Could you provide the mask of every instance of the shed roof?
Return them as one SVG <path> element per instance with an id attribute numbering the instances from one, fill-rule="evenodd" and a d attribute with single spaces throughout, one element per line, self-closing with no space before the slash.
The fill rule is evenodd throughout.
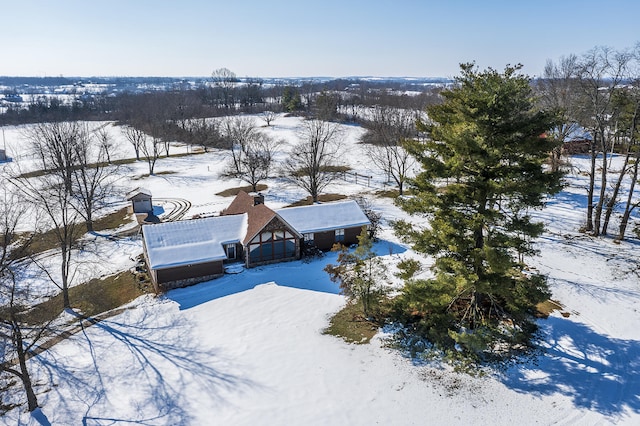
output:
<path id="1" fill-rule="evenodd" d="M 152 195 L 151 191 L 148 189 L 140 187 L 138 187 L 131 191 L 126 194 L 126 200 L 130 200 L 138 195 L 145 195 L 149 197 L 153 196 Z"/>
<path id="2" fill-rule="evenodd" d="M 275 211 L 281 217 L 297 231 L 302 234 L 329 231 L 337 229 L 349 228 L 368 225 L 370 222 L 360 207 L 355 201 L 351 201 L 316 204 L 308 206 L 282 208 Z"/>
<path id="3" fill-rule="evenodd" d="M 143 236 L 148 255 L 150 268 L 159 269 L 226 259 L 226 253 L 223 246 L 225 244 L 241 242 L 247 231 L 247 214 L 223 216 L 146 225 L 143 228 Z"/>

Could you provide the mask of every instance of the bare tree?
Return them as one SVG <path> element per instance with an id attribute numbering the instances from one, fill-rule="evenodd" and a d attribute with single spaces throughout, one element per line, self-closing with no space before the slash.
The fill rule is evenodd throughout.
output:
<path id="1" fill-rule="evenodd" d="M 257 128 L 252 118 L 243 116 L 229 116 L 222 119 L 222 132 L 226 140 L 228 145 L 231 149 L 231 159 L 230 164 L 227 169 L 227 174 L 232 175 L 239 175 L 243 174 L 243 167 L 242 163 L 244 155 L 257 138 Z"/>
<path id="2" fill-rule="evenodd" d="M 78 190 L 76 173 L 82 173 L 79 155 L 84 150 L 83 144 L 87 143 L 87 133 L 78 122 L 60 122 L 58 123 L 41 123 L 32 128 L 26 135 L 32 150 L 40 162 L 41 169 L 47 172 L 31 178 L 24 175 L 14 176 L 11 181 L 34 207 L 43 213 L 52 234 L 56 240 L 60 254 L 60 279 L 55 278 L 53 274 L 45 268 L 42 268 L 52 282 L 62 291 L 65 308 L 70 308 L 68 289 L 72 272 L 72 254 L 79 235 L 77 225 L 80 219 L 79 210 L 74 198 Z"/>
<path id="3" fill-rule="evenodd" d="M 239 164 L 241 168 L 235 176 L 251 185 L 254 192 L 257 191 L 257 187 L 260 182 L 270 177 L 273 166 L 275 151 L 283 143 L 263 133 L 259 132 L 242 148 L 243 152 L 240 156 Z"/>
<path id="4" fill-rule="evenodd" d="M 22 282 L 18 285 L 19 280 L 26 267 L 26 255 L 32 237 L 28 238 L 19 235 L 16 231 L 18 225 L 28 213 L 28 206 L 18 199 L 16 194 L 7 197 L 6 189 L 4 202 L 0 207 L 0 350 L 0 373 L 9 374 L 19 379 L 25 392 L 29 411 L 35 411 L 39 406 L 27 364 L 30 350 L 36 345 L 48 327 L 48 323 L 41 325 L 26 324 L 25 317 L 30 297 L 28 290 L 28 283 Z"/>
<path id="5" fill-rule="evenodd" d="M 108 131 L 106 130 L 105 126 L 101 126 L 94 131 L 99 142 L 100 147 L 103 151 L 105 155 L 107 163 L 111 163 L 111 150 L 116 147 L 116 145 Z"/>
<path id="6" fill-rule="evenodd" d="M 628 193 L 625 201 L 624 208 L 619 227 L 617 239 L 623 241 L 632 211 L 640 205 L 640 201 L 634 200 L 635 190 L 639 175 L 640 155 L 640 141 L 638 141 L 638 135 L 640 131 L 640 78 L 636 77 L 629 86 L 622 90 L 621 126 L 621 132 L 626 143 L 627 151 L 624 164 L 625 166 L 621 172 L 621 176 L 628 175 L 630 179 Z M 605 215 L 605 221 L 603 227 L 605 230 L 612 212 L 614 205 L 608 205 Z M 636 66 L 640 68 L 640 44 L 636 53 Z M 640 73 L 640 69 L 636 69 L 636 73 Z M 627 167 L 630 162 L 631 165 Z"/>
<path id="7" fill-rule="evenodd" d="M 72 262 L 73 252 L 77 245 L 77 240 L 80 234 L 76 226 L 80 221 L 80 216 L 73 204 L 72 195 L 67 190 L 58 175 L 52 174 L 47 174 L 34 178 L 16 177 L 12 181 L 32 205 L 42 213 L 47 222 L 47 226 L 57 243 L 60 258 L 60 274 L 59 279 L 40 262 L 36 259 L 34 260 L 45 273 L 51 282 L 62 291 L 64 308 L 71 308 L 68 290 L 72 278 L 73 268 Z"/>
<path id="8" fill-rule="evenodd" d="M 52 122 L 50 123 L 39 123 L 25 129 L 25 136 L 28 141 L 31 153 L 38 159 L 41 170 L 52 173 L 58 176 L 65 189 L 68 193 L 72 193 L 73 173 L 73 169 L 77 163 L 76 154 L 76 146 L 82 136 L 82 130 L 79 122 Z"/>
<path id="9" fill-rule="evenodd" d="M 593 49 L 582 57 L 578 65 L 579 88 L 581 99 L 580 123 L 592 133 L 590 176 L 589 184 L 587 190 L 587 213 L 585 230 L 596 236 L 601 234 L 601 221 L 604 205 L 607 198 L 607 186 L 609 157 L 608 153 L 611 148 L 614 134 L 611 120 L 615 113 L 613 109 L 612 95 L 616 87 L 626 78 L 627 66 L 632 56 L 626 51 L 617 52 L 605 47 L 599 47 Z M 595 201 L 596 175 L 600 173 L 600 189 L 597 201 Z M 596 166 L 600 158 L 600 167 Z"/>
<path id="10" fill-rule="evenodd" d="M 97 138 L 92 135 L 96 134 L 85 127 L 84 131 L 79 134 L 78 143 L 74 144 L 75 154 L 75 163 L 73 169 L 72 195 L 77 212 L 82 216 L 85 222 L 87 232 L 93 232 L 93 220 L 96 213 L 105 206 L 107 198 L 114 193 L 114 179 L 118 166 L 108 166 L 108 148 L 103 144 L 104 140 L 98 132 Z"/>
<path id="11" fill-rule="evenodd" d="M 412 168 L 416 165 L 414 159 L 403 146 L 404 141 L 399 141 L 395 144 L 391 145 L 370 145 L 366 148 L 366 152 L 371 161 L 387 175 L 387 179 L 395 182 L 398 188 L 399 195 L 403 195 L 404 185 Z"/>
<path id="12" fill-rule="evenodd" d="M 566 141 L 579 129 L 578 120 L 577 80 L 576 75 L 578 63 L 578 58 L 574 54 L 566 57 L 561 57 L 557 64 L 547 60 L 542 77 L 536 81 L 536 87 L 540 96 L 540 101 L 544 109 L 553 109 L 563 116 L 562 124 L 551 130 L 549 136 L 561 141 Z M 552 150 L 550 160 L 551 169 L 555 172 L 561 170 L 563 147 L 560 145 Z"/>
<path id="13" fill-rule="evenodd" d="M 163 141 L 158 137 L 154 136 L 144 141 L 146 142 L 140 145 L 140 150 L 147 162 L 149 170 L 149 175 L 154 175 L 155 166 L 158 159 L 163 151 Z"/>
<path id="14" fill-rule="evenodd" d="M 258 78 L 246 78 L 243 85 L 240 90 L 239 100 L 245 111 L 252 111 L 255 106 L 264 102 L 263 95 L 263 80 Z"/>
<path id="15" fill-rule="evenodd" d="M 261 119 L 266 123 L 267 127 L 271 126 L 271 124 L 277 117 L 277 113 L 274 111 L 268 110 L 264 110 L 260 115 Z"/>
<path id="16" fill-rule="evenodd" d="M 274 155 L 281 142 L 258 130 L 252 118 L 238 116 L 224 118 L 223 124 L 224 134 L 231 148 L 229 163 L 224 173 L 227 176 L 238 178 L 250 184 L 255 192 L 259 183 L 270 176 Z"/>
<path id="17" fill-rule="evenodd" d="M 30 351 L 39 341 L 48 327 L 49 323 L 37 326 L 31 325 L 26 322 L 24 313 L 28 307 L 26 303 L 30 295 L 17 285 L 16 277 L 11 273 L 7 273 L 6 276 L 0 276 L 0 289 L 2 296 L 8 298 L 8 302 L 0 307 L 0 355 L 0 372 L 7 373 L 19 379 L 25 392 L 29 411 L 35 411 L 39 406 L 27 364 Z"/>
<path id="18" fill-rule="evenodd" d="M 312 113 L 315 118 L 327 121 L 334 121 L 338 116 L 338 111 L 341 99 L 338 93 L 323 91 L 313 98 L 313 104 Z"/>
<path id="19" fill-rule="evenodd" d="M 142 147 L 146 144 L 147 135 L 144 131 L 140 129 L 133 126 L 128 125 L 121 128 L 122 132 L 126 138 L 131 144 L 133 146 L 136 157 L 136 160 L 140 161 L 140 155 Z"/>
<path id="20" fill-rule="evenodd" d="M 381 224 L 382 220 L 382 214 L 374 210 L 371 200 L 363 196 L 359 195 L 352 198 L 357 202 L 357 203 L 370 222 L 370 224 L 367 228 L 369 238 L 375 241 L 377 240 L 377 235 L 380 229 Z"/>
<path id="21" fill-rule="evenodd" d="M 213 71 L 212 75 L 212 79 L 214 86 L 218 93 L 217 100 L 228 109 L 235 106 L 234 91 L 235 86 L 238 80 L 236 74 L 226 68 L 221 68 Z"/>
<path id="22" fill-rule="evenodd" d="M 418 134 L 415 125 L 418 115 L 413 111 L 383 106 L 375 108 L 367 125 L 368 130 L 361 140 L 368 144 L 365 150 L 372 163 L 386 174 L 389 181 L 393 180 L 398 187 L 399 194 L 403 195 L 404 184 L 415 162 L 414 158 L 405 150 L 404 145 L 405 140 L 416 138 Z"/>
<path id="23" fill-rule="evenodd" d="M 322 190 L 339 176 L 336 169 L 340 151 L 340 132 L 337 124 L 318 120 L 308 120 L 303 122 L 303 129 L 299 136 L 300 140 L 292 149 L 289 157 L 283 166 L 283 170 L 289 180 L 310 194 L 314 202 L 318 202 L 318 196 Z"/>
<path id="24" fill-rule="evenodd" d="M 208 121 L 203 118 L 199 119 L 196 119 L 189 121 L 186 127 L 189 137 L 189 143 L 202 146 L 206 152 L 210 148 L 219 148 L 224 147 L 224 143 L 219 121 L 215 120 Z"/>

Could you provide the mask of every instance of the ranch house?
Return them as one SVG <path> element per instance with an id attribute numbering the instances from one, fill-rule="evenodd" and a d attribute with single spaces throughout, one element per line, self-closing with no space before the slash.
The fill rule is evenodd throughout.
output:
<path id="1" fill-rule="evenodd" d="M 161 291 L 193 284 L 215 278 L 223 274 L 226 265 L 237 263 L 249 268 L 260 265 L 300 259 L 303 245 L 313 245 L 323 250 L 329 250 L 336 241 L 346 245 L 355 244 L 363 226 L 367 226 L 371 223 L 355 201 L 336 202 L 278 209 L 274 210 L 266 206 L 262 195 L 240 192 L 229 206 L 220 216 L 163 223 L 143 226 L 144 253 L 150 275 L 156 291 Z"/>

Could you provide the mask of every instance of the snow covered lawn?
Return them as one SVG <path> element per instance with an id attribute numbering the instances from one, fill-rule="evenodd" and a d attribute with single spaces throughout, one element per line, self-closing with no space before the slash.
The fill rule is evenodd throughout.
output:
<path id="1" fill-rule="evenodd" d="M 550 228 L 538 242 L 542 255 L 529 263 L 549 276 L 553 295 L 566 308 L 541 322 L 545 352 L 534 362 L 515 365 L 503 372 L 481 378 L 458 374 L 437 363 L 418 364 L 385 346 L 385 333 L 379 333 L 369 345 L 353 345 L 322 333 L 331 315 L 346 303 L 323 269 L 326 263 L 335 261 L 334 253 L 308 263 L 292 262 L 255 268 L 183 289 L 174 290 L 161 297 L 144 296 L 131 303 L 129 310 L 84 330 L 30 361 L 42 412 L 51 424 L 82 425 L 144 424 L 149 425 L 461 425 L 640 424 L 640 293 L 637 240 L 614 245 L 609 239 L 592 239 L 576 232 L 583 217 L 584 194 L 579 176 L 538 215 Z M 223 164 L 219 153 L 164 160 L 159 165 L 178 173 L 139 181 L 161 197 L 179 196 L 193 202 L 195 212 L 223 209 L 230 200 L 212 195 L 235 183 L 219 180 L 213 170 Z M 403 256 L 417 256 L 397 241 L 386 225 L 376 249 L 391 265 Z M 279 207 L 303 197 L 299 191 L 271 180 L 266 195 L 271 207 Z M 388 219 L 406 217 L 388 199 L 373 198 L 374 207 Z M 0 422 L 8 424 L 39 424 L 20 407 L 9 412 Z M 341 183 L 329 191 L 351 195 L 372 190 L 361 185 Z M 347 138 L 356 171 L 365 161 L 351 135 Z M 278 119 L 274 132 L 292 132 L 293 120 Z M 12 396 L 17 402 L 23 394 L 16 392 Z"/>

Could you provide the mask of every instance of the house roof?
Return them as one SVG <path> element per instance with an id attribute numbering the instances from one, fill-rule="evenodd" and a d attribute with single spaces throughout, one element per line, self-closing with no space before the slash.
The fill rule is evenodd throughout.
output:
<path id="1" fill-rule="evenodd" d="M 592 141 L 592 136 L 590 132 L 586 129 L 576 124 L 571 126 L 570 132 L 565 136 L 565 142 L 588 141 Z"/>
<path id="2" fill-rule="evenodd" d="M 242 244 L 247 243 L 271 221 L 276 215 L 274 211 L 263 204 L 260 204 L 255 206 L 252 205 L 247 211 L 248 219 L 248 225 L 246 234 Z M 252 203 L 253 205 L 253 197 L 252 199 Z"/>
<path id="3" fill-rule="evenodd" d="M 126 200 L 130 200 L 138 195 L 145 195 L 149 197 L 153 196 L 152 195 L 150 190 L 145 188 L 139 187 L 138 187 L 126 194 Z"/>
<path id="4" fill-rule="evenodd" d="M 232 215 L 246 213 L 254 207 L 255 202 L 254 197 L 243 191 L 239 191 L 235 198 L 227 208 L 223 210 L 221 214 L 226 215 Z"/>
<path id="5" fill-rule="evenodd" d="M 150 268 L 161 269 L 227 259 L 224 244 L 239 243 L 246 244 L 276 218 L 300 236 L 305 233 L 329 231 L 344 228 L 351 228 L 371 224 L 366 216 L 355 201 L 340 202 L 285 208 L 275 211 L 262 204 L 254 205 L 253 197 L 242 192 L 230 206 L 235 209 L 245 209 L 241 214 L 230 214 L 214 217 L 162 223 L 143 226 L 143 236 Z"/>
<path id="6" fill-rule="evenodd" d="M 355 201 L 347 201 L 309 205 L 311 206 L 289 207 L 276 210 L 277 214 L 289 224 L 298 232 L 302 234 L 329 231 L 337 229 L 348 228 L 369 225 L 370 222 L 359 206 Z"/>
<path id="7" fill-rule="evenodd" d="M 248 214 L 241 214 L 171 222 L 143 226 L 143 236 L 151 269 L 159 269 L 226 259 L 226 253 L 223 246 L 225 244 L 241 242 L 247 232 Z"/>

